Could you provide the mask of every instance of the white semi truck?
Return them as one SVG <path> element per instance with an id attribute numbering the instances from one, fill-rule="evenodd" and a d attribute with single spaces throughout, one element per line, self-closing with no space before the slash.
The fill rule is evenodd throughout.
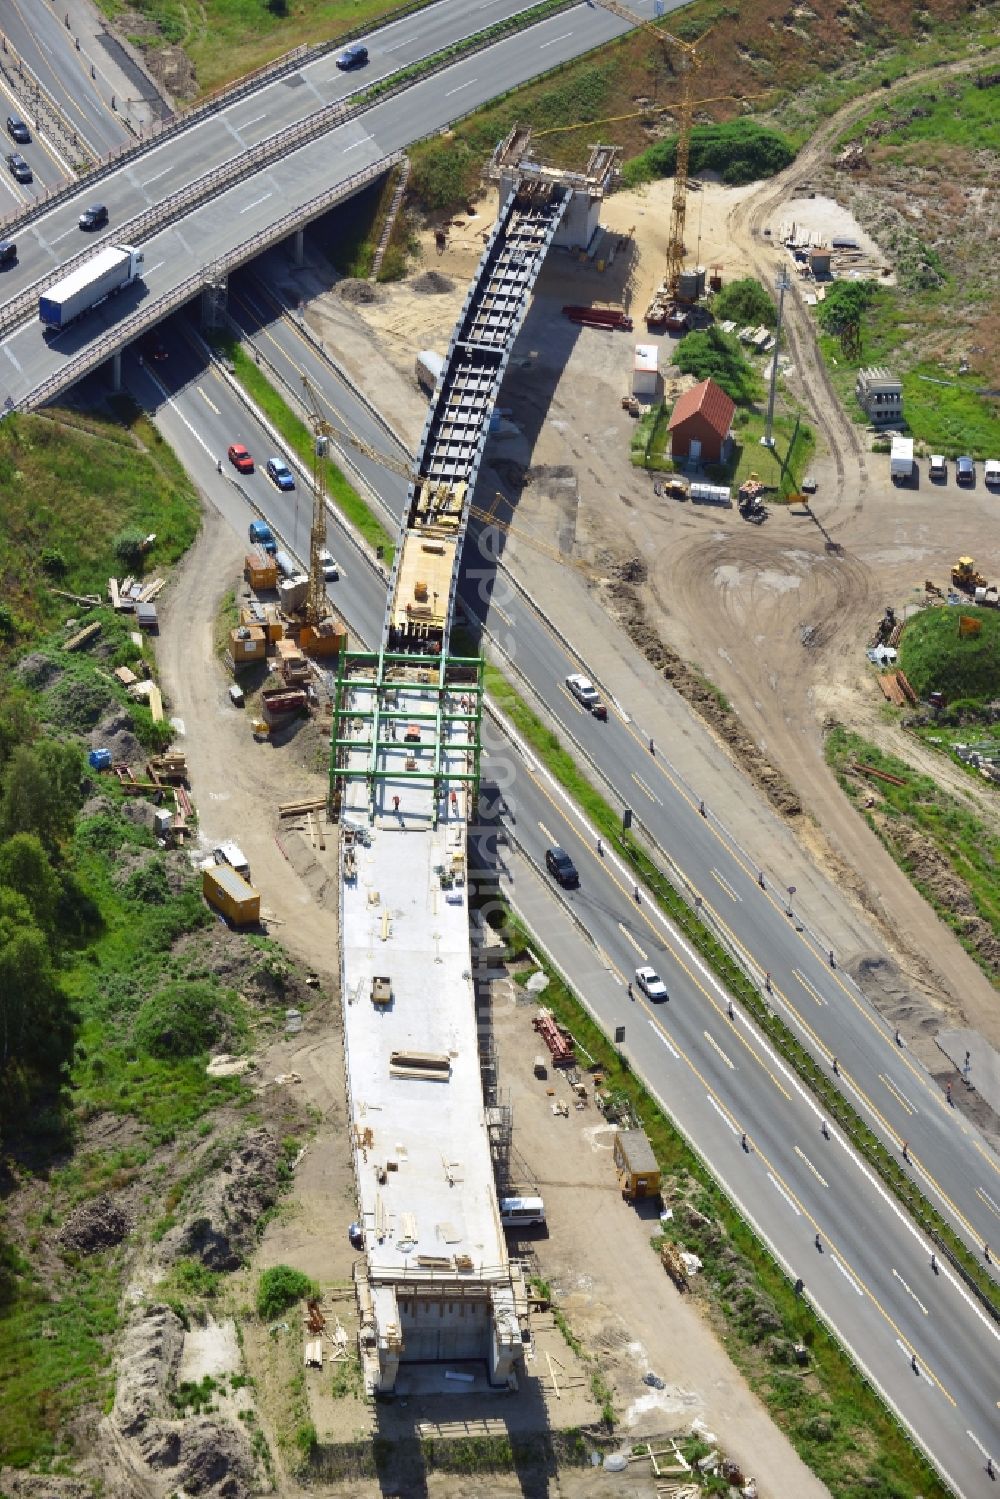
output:
<path id="1" fill-rule="evenodd" d="M 119 292 L 140 278 L 144 259 L 143 251 L 127 246 L 109 246 L 54 284 L 39 299 L 39 318 L 45 329 L 62 329 L 109 297 Z"/>

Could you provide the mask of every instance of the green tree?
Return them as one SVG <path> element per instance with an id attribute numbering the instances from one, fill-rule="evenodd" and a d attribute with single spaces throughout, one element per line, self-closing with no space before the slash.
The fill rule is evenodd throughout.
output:
<path id="1" fill-rule="evenodd" d="M 877 284 L 871 281 L 851 281 L 837 280 L 828 288 L 823 302 L 818 304 L 817 313 L 820 324 L 825 332 L 840 336 L 846 329 L 859 326 L 865 312 L 871 304 L 877 291 Z"/>
<path id="2" fill-rule="evenodd" d="M 712 299 L 712 312 L 718 321 L 731 320 L 741 325 L 775 327 L 777 316 L 775 303 L 762 284 L 753 277 L 746 277 L 724 286 Z"/>
<path id="3" fill-rule="evenodd" d="M 51 939 L 56 925 L 56 913 L 61 891 L 60 882 L 37 835 L 29 833 L 17 833 L 0 846 L 0 886 L 5 886 L 21 895 L 28 904 L 33 922 Z"/>
<path id="4" fill-rule="evenodd" d="M 682 371 L 692 374 L 698 381 L 711 378 L 737 402 L 744 403 L 752 401 L 758 393 L 759 382 L 744 356 L 736 339 L 713 326 L 706 330 L 689 333 L 679 342 L 674 360 Z"/>
<path id="5" fill-rule="evenodd" d="M 179 980 L 167 986 L 145 1001 L 136 1015 L 134 1037 L 137 1045 L 149 1055 L 163 1059 L 192 1057 L 208 1051 L 211 1046 L 222 1039 L 228 1040 L 238 1028 L 231 998 L 209 981 Z"/>
<path id="6" fill-rule="evenodd" d="M 73 1043 L 74 1016 L 67 998 L 58 982 L 53 968 L 48 939 L 32 921 L 29 903 L 14 891 L 0 885 L 0 1118 L 7 1122 L 24 1111 L 43 1088 L 56 1086 L 61 1077 Z"/>
<path id="7" fill-rule="evenodd" d="M 35 833 L 47 848 L 52 849 L 71 832 L 82 798 L 83 764 L 81 753 L 77 747 L 52 740 L 44 740 L 32 745 L 20 745 L 12 754 L 3 779 L 3 794 L 0 803 L 0 835 L 10 837 L 19 832 Z"/>
<path id="8" fill-rule="evenodd" d="M 318 1285 L 302 1272 L 288 1265 L 280 1264 L 263 1271 L 258 1284 L 256 1303 L 257 1314 L 263 1319 L 269 1320 L 279 1315 L 297 1302 L 319 1294 Z"/>

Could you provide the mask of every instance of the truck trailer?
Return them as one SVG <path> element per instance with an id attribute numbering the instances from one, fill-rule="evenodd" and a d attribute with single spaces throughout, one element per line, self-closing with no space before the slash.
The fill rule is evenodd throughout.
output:
<path id="1" fill-rule="evenodd" d="M 893 482 L 898 484 L 910 481 L 913 475 L 914 467 L 914 442 L 912 438 L 894 435 L 891 442 L 890 465 L 890 474 Z"/>
<path id="2" fill-rule="evenodd" d="M 143 251 L 128 246 L 115 246 L 105 248 L 50 287 L 39 299 L 39 318 L 46 329 L 62 329 L 109 297 L 119 292 L 140 278 L 144 259 Z"/>

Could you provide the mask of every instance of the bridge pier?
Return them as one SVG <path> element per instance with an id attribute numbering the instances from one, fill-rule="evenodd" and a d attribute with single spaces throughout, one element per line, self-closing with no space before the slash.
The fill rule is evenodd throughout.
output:
<path id="1" fill-rule="evenodd" d="M 116 395 L 122 391 L 122 354 L 120 350 L 114 353 L 111 360 L 112 378 L 112 390 Z"/>
<path id="2" fill-rule="evenodd" d="M 293 268 L 299 269 L 303 267 L 304 263 L 304 227 L 300 227 L 294 233 L 291 239 L 292 251 L 291 255 Z"/>

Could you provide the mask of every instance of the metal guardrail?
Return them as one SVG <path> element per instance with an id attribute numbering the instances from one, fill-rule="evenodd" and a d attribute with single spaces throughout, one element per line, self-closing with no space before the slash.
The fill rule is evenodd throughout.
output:
<path id="1" fill-rule="evenodd" d="M 32 410 L 42 405 L 119 351 L 124 343 L 130 342 L 201 291 L 203 287 L 223 278 L 232 270 L 330 208 L 388 171 L 402 160 L 403 152 L 396 152 L 375 162 L 293 210 L 220 258 L 196 272 L 168 293 L 138 313 L 121 321 L 40 385 L 21 402 L 8 406 L 8 410 Z"/>

